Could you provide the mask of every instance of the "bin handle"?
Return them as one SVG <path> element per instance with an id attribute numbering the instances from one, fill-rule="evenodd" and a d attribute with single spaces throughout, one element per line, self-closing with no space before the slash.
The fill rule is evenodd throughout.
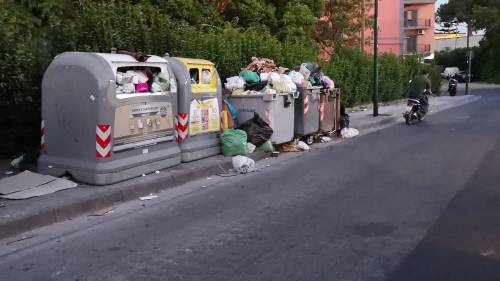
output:
<path id="1" fill-rule="evenodd" d="M 284 95 L 286 96 L 283 96 L 284 100 L 284 106 L 285 108 L 289 107 L 292 103 L 290 100 L 288 95 Z"/>
<path id="2" fill-rule="evenodd" d="M 299 91 L 295 91 L 297 92 L 293 92 L 292 95 L 293 99 L 298 99 L 300 95 Z"/>

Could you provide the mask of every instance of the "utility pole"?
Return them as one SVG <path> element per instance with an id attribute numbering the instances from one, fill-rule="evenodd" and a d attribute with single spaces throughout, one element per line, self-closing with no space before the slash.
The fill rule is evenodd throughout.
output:
<path id="1" fill-rule="evenodd" d="M 374 61 L 373 94 L 373 116 L 376 117 L 378 116 L 378 83 L 379 85 L 378 74 L 378 31 L 379 33 L 378 26 L 378 0 L 374 0 L 374 27 L 373 25 L 374 33 Z"/>
<path id="2" fill-rule="evenodd" d="M 366 6 L 365 1 L 367 0 L 360 0 L 362 1 L 361 10 L 361 50 L 363 53 L 365 46 L 365 28 L 366 30 L 365 24 L 366 26 L 365 13 Z"/>
<path id="3" fill-rule="evenodd" d="M 472 27 L 469 22 L 467 25 L 467 62 L 466 81 L 466 88 L 465 95 L 469 95 L 470 93 L 471 72 L 471 66 L 472 56 L 470 46 L 470 38 L 472 31 Z"/>

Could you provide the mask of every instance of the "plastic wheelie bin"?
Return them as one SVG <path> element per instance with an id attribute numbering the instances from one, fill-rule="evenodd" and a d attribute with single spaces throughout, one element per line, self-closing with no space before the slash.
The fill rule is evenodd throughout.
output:
<path id="1" fill-rule="evenodd" d="M 132 56 L 120 54 L 69 52 L 56 56 L 44 74 L 42 85 L 42 132 L 41 155 L 38 161 L 38 167 L 40 172 L 58 176 L 66 172 L 70 173 L 77 181 L 98 185 L 106 185 L 172 166 L 180 163 L 180 149 L 174 138 L 174 117 L 177 111 L 176 79 L 165 59 L 153 55 L 144 62 L 139 62 Z"/>
<path id="2" fill-rule="evenodd" d="M 322 89 L 320 93 L 320 100 L 319 111 L 320 115 L 319 122 L 319 129 L 320 133 L 329 134 L 337 130 L 339 126 L 340 112 L 340 89 Z"/>
<path id="3" fill-rule="evenodd" d="M 238 124 L 241 124 L 248 120 L 253 118 L 255 112 L 273 129 L 273 134 L 270 141 L 274 144 L 281 144 L 293 140 L 294 134 L 294 111 L 295 99 L 298 98 L 298 93 L 277 93 L 273 90 L 267 90 L 258 94 L 240 95 L 233 95 L 228 97 L 228 101 L 232 104 L 237 111 L 236 120 Z"/>
<path id="4" fill-rule="evenodd" d="M 294 121 L 294 132 L 296 138 L 304 138 L 307 144 L 311 144 L 313 143 L 315 135 L 318 134 L 319 128 L 319 121 L 320 113 L 319 115 L 320 93 L 321 87 L 312 86 L 307 88 L 305 87 L 298 87 L 299 97 L 296 99 Z"/>
<path id="5" fill-rule="evenodd" d="M 217 71 L 214 64 L 207 60 L 184 58 L 173 58 L 165 55 L 165 58 L 169 63 L 172 68 L 178 82 L 178 113 L 176 117 L 176 124 L 177 140 L 179 143 L 181 151 L 181 162 L 188 162 L 215 155 L 220 154 L 221 150 L 220 145 L 220 124 L 221 122 L 220 113 L 222 98 L 222 85 Z"/>

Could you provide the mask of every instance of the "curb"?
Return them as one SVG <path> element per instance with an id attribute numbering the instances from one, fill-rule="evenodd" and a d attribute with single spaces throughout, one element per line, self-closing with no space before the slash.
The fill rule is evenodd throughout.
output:
<path id="1" fill-rule="evenodd" d="M 230 157 L 226 157 L 221 161 L 215 159 L 216 164 L 211 163 L 195 169 L 183 169 L 179 166 L 164 170 L 161 174 L 152 176 L 155 178 L 136 178 L 120 183 L 107 186 L 107 188 L 95 191 L 83 198 L 76 196 L 67 199 L 59 205 L 41 210 L 35 213 L 28 213 L 15 218 L 0 224 L 0 239 L 16 235 L 41 227 L 73 218 L 77 216 L 110 207 L 118 203 L 123 203 L 151 193 L 157 193 L 163 190 L 179 186 L 188 182 L 210 176 L 220 172 L 219 164 L 226 170 L 232 168 L 232 161 Z M 263 160 L 271 155 L 268 153 L 256 153 L 248 156 L 255 161 Z M 102 187 L 80 185 L 86 188 L 94 188 L 98 189 Z"/>

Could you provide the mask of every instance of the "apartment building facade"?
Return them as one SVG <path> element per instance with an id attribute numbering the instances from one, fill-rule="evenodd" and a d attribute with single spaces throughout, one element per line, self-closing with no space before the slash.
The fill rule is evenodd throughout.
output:
<path id="1" fill-rule="evenodd" d="M 435 1 L 436 0 L 379 0 L 379 53 L 391 53 L 399 55 L 419 54 L 429 58 L 433 56 L 434 52 Z M 373 53 L 373 28 L 365 33 L 370 38 L 366 38 L 368 43 L 365 47 L 365 51 Z"/>

